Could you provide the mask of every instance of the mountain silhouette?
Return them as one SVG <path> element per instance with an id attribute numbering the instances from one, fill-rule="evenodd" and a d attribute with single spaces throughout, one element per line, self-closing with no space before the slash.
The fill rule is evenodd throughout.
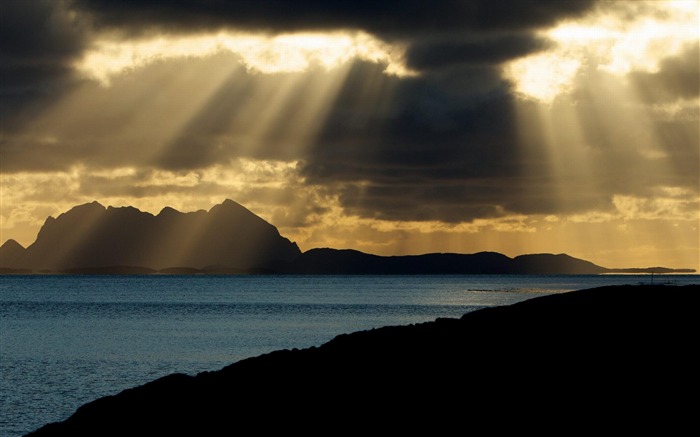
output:
<path id="1" fill-rule="evenodd" d="M 26 254 L 26 249 L 13 239 L 8 239 L 0 248 L 0 268 L 5 269 L 12 273 L 25 273 L 27 272 L 20 267 L 16 267 L 23 264 L 23 260 Z"/>
<path id="2" fill-rule="evenodd" d="M 400 256 L 379 256 L 348 249 L 315 248 L 302 253 L 296 244 L 281 236 L 277 228 L 234 201 L 228 199 L 208 210 L 184 213 L 167 206 L 155 215 L 131 207 L 106 207 L 97 202 L 77 206 L 55 218 L 48 217 L 39 232 L 36 241 L 25 249 L 14 240 L 8 240 L 0 248 L 0 273 L 60 272 L 98 274 L 146 274 L 153 273 L 176 274 L 219 273 L 345 274 L 570 274 L 695 272 L 691 269 L 672 269 L 663 267 L 620 269 L 610 269 L 564 254 L 529 254 L 512 258 L 496 252 L 483 252 L 471 254 L 440 253 Z"/>
<path id="3" fill-rule="evenodd" d="M 176 267 L 238 269 L 260 268 L 295 259 L 301 253 L 296 244 L 281 236 L 276 228 L 234 201 L 227 200 L 207 211 L 202 210 L 190 213 L 182 213 L 166 207 L 156 216 L 132 207 L 105 207 L 97 202 L 77 206 L 55 218 L 49 217 L 42 227 L 35 242 L 21 253 L 14 244 L 8 242 L 3 247 L 3 267 L 58 271 L 81 269 L 100 269 L 117 266 L 136 266 L 149 269 L 160 269 Z"/>

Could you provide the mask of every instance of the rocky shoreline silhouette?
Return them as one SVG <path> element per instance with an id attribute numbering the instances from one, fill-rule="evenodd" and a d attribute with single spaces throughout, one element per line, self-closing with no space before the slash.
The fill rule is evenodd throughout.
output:
<path id="1" fill-rule="evenodd" d="M 628 432 L 639 429 L 669 433 L 685 429 L 695 417 L 692 399 L 700 362 L 697 357 L 698 307 L 700 285 L 683 286 L 639 285 L 603 287 L 538 297 L 514 305 L 478 310 L 457 319 L 440 319 L 423 324 L 387 327 L 342 335 L 319 347 L 278 351 L 234 363 L 222 369 L 193 376 L 175 374 L 84 405 L 64 422 L 46 425 L 30 436 L 161 435 L 229 435 L 244 432 L 266 433 L 275 432 L 317 434 L 429 431 L 432 435 L 453 430 L 490 432 L 534 430 L 566 434 L 584 431 Z"/>

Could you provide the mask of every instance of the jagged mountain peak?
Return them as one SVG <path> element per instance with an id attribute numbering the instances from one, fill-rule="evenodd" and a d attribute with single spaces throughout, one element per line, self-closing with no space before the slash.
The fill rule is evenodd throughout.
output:
<path id="1" fill-rule="evenodd" d="M 221 204 L 215 205 L 209 210 L 210 213 L 215 212 L 237 213 L 242 214 L 248 214 L 254 216 L 256 215 L 240 204 L 230 199 L 225 199 Z"/>
<path id="2" fill-rule="evenodd" d="M 25 247 L 23 246 L 15 240 L 13 239 L 7 239 L 0 247 L 4 250 L 25 250 Z"/>
<path id="3" fill-rule="evenodd" d="M 301 253 L 296 244 L 281 236 L 275 227 L 232 200 L 228 199 L 222 203 L 211 208 L 208 212 L 203 210 L 192 213 L 182 213 L 167 206 L 156 216 L 131 206 L 115 207 L 111 206 L 105 207 L 97 201 L 76 206 L 54 219 L 47 220 L 34 243 L 28 249 L 22 263 L 38 270 L 44 269 L 55 270 L 98 268 L 116 266 L 136 266 L 157 269 L 172 267 L 186 267 L 201 268 L 212 265 L 236 269 L 260 268 L 279 261 L 291 261 Z"/>
<path id="4" fill-rule="evenodd" d="M 157 215 L 157 217 L 160 216 L 170 216 L 175 215 L 182 214 L 181 212 L 169 206 L 165 206 Z"/>
<path id="5" fill-rule="evenodd" d="M 92 201 L 94 202 L 90 202 L 83 204 L 75 206 L 67 212 L 76 211 L 99 210 L 104 210 L 107 208 L 99 202 L 97 201 Z"/>
<path id="6" fill-rule="evenodd" d="M 69 217 L 73 217 L 98 214 L 106 211 L 106 207 L 96 201 L 91 202 L 79 205 L 73 207 L 67 211 L 60 214 L 55 218 L 51 216 L 47 218 L 47 222 L 58 220 L 65 219 Z"/>
<path id="7" fill-rule="evenodd" d="M 14 239 L 9 239 L 0 246 L 0 268 L 24 268 L 24 258 L 27 252 L 25 248 Z"/>

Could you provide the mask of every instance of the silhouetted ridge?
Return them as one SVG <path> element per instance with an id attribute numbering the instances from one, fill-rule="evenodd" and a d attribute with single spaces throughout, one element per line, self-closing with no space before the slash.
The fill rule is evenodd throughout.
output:
<path id="1" fill-rule="evenodd" d="M 182 213 L 166 207 L 156 216 L 132 207 L 105 207 L 96 202 L 77 206 L 55 218 L 48 217 L 35 242 L 30 245 L 14 266 L 29 267 L 37 270 L 68 271 L 107 271 L 111 268 L 125 270 L 117 266 L 131 266 L 128 271 L 146 271 L 174 267 L 203 268 L 209 266 L 239 269 L 261 268 L 280 262 L 288 262 L 300 255 L 297 245 L 280 236 L 276 228 L 235 202 L 228 200 L 208 211 Z"/>
<path id="2" fill-rule="evenodd" d="M 0 250 L 5 251 L 9 254 L 11 252 L 22 252 L 26 249 L 14 239 L 8 239 L 1 247 L 0 245 Z"/>
<path id="3" fill-rule="evenodd" d="M 461 319 L 441 319 L 423 324 L 387 327 L 339 336 L 320 347 L 278 351 L 234 363 L 218 371 L 191 376 L 175 374 L 85 405 L 64 422 L 45 426 L 31 436 L 160 435 L 226 435 L 242 429 L 263 429 L 274 433 L 314 435 L 385 430 L 387 434 L 413 434 L 419 426 L 438 436 L 454 430 L 457 424 L 472 431 L 506 431 L 510 434 L 551 429 L 557 435 L 572 429 L 598 432 L 603 429 L 642 430 L 663 435 L 682 434 L 693 426 L 695 413 L 691 386 L 700 364 L 695 349 L 700 285 L 680 287 L 642 286 L 605 287 L 535 298 L 510 306 L 489 308 L 465 314 Z"/>
<path id="4" fill-rule="evenodd" d="M 13 239 L 8 239 L 0 248 L 0 268 L 2 272 L 13 273 L 27 273 L 21 270 L 25 268 L 23 266 L 23 260 L 27 251 L 23 246 Z"/>
<path id="5" fill-rule="evenodd" d="M 485 252 L 470 254 L 438 253 L 402 256 L 378 256 L 357 251 L 326 248 L 311 249 L 302 254 L 296 244 L 281 236 L 277 228 L 234 201 L 228 199 L 208 210 L 185 213 L 166 206 L 155 216 L 132 207 L 105 207 L 97 202 L 77 206 L 55 218 L 49 216 L 40 230 L 36 241 L 26 249 L 10 239 L 0 249 L 0 273 L 15 273 L 19 270 L 84 272 L 89 273 L 130 273 L 211 274 L 273 273 L 300 274 L 589 274 L 612 273 L 694 273 L 693 269 L 648 268 L 610 269 L 564 254 L 542 254 L 522 255 L 513 259 L 499 253 Z"/>
<path id="6" fill-rule="evenodd" d="M 174 216 L 182 214 L 182 213 L 178 211 L 171 207 L 164 207 L 158 214 L 157 216 Z"/>

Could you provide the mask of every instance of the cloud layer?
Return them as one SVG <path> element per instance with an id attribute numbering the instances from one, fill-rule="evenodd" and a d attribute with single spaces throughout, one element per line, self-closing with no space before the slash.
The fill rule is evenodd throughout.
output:
<path id="1" fill-rule="evenodd" d="M 582 14 L 593 5 L 594 1 L 578 0 L 504 1 L 474 0 L 470 1 L 448 0 L 431 1 L 428 7 L 424 1 L 384 0 L 375 1 L 363 0 L 326 2 L 321 0 L 304 0 L 291 3 L 283 0 L 248 0 L 232 2 L 186 0 L 175 2 L 164 0 L 141 1 L 137 0 L 76 0 L 76 6 L 94 16 L 98 25 L 136 32 L 153 29 L 183 32 L 207 30 L 229 27 L 278 32 L 337 29 L 342 28 L 361 29 L 388 38 L 412 38 L 418 35 L 451 32 L 459 33 L 473 29 L 481 31 L 527 29 L 549 25 L 564 17 L 572 17 Z"/>

